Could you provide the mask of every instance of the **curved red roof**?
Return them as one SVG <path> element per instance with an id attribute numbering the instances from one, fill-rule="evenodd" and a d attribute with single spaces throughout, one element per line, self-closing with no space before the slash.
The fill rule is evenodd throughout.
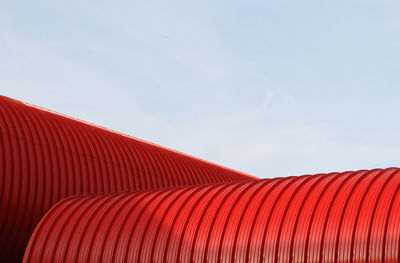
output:
<path id="1" fill-rule="evenodd" d="M 26 262 L 223 262 L 399 262 L 400 212 L 400 168 L 389 168 L 351 172 L 311 175 L 188 187 L 112 195 L 69 198 L 60 202 L 42 219 L 31 238 L 24 258 Z"/>
<path id="2" fill-rule="evenodd" d="M 5 262 L 12 262 L 22 257 L 25 246 L 33 229 L 45 213 L 56 203 L 69 196 L 157 189 L 181 186 L 228 182 L 255 179 L 252 176 L 150 143 L 35 106 L 5 97 L 0 96 L 0 225 L 0 258 Z"/>

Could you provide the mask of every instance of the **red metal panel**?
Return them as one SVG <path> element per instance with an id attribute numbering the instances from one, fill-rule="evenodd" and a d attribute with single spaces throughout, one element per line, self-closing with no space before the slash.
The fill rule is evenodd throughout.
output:
<path id="1" fill-rule="evenodd" d="M 13 262 L 21 258 L 26 244 L 33 229 L 42 216 L 57 202 L 69 196 L 157 189 L 179 186 L 216 183 L 256 179 L 249 175 L 242 173 L 150 143 L 44 109 L 5 97 L 0 96 L 0 237 L 0 258 L 5 262 Z"/>
<path id="2" fill-rule="evenodd" d="M 61 201 L 43 218 L 33 234 L 24 257 L 24 262 L 198 262 L 333 262 L 399 262 L 400 214 L 400 168 L 388 168 L 350 172 L 312 175 L 200 186 L 195 186 L 127 194 L 118 194 L 71 198 Z"/>

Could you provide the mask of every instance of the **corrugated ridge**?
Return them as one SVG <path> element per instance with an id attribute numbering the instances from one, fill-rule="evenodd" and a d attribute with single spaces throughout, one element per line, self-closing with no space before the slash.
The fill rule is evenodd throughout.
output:
<path id="1" fill-rule="evenodd" d="M 284 262 L 386 262 L 399 262 L 400 210 L 400 168 L 389 168 L 340 173 L 322 174 L 203 186 L 195 186 L 119 195 L 109 195 L 67 199 L 56 205 L 44 218 L 33 234 L 24 258 L 25 262 L 69 262 L 77 260 L 81 262 Z M 64 240 L 72 239 L 77 226 L 82 225 L 82 229 L 91 229 L 96 236 L 85 234 L 74 236 L 81 252 L 78 256 L 65 250 Z M 70 233 L 70 237 L 65 239 L 63 233 Z M 82 208 L 79 203 L 91 204 Z M 64 228 L 64 232 L 60 231 L 60 224 Z"/>
<path id="2" fill-rule="evenodd" d="M 255 177 L 224 167 L 126 135 L 35 106 L 6 97 L 0 96 L 0 209 L 0 258 L 8 262 L 18 262 L 21 258 L 26 244 L 33 229 L 43 215 L 57 202 L 68 196 L 104 193 L 111 193 L 168 188 L 179 186 L 208 184 L 256 179 Z"/>

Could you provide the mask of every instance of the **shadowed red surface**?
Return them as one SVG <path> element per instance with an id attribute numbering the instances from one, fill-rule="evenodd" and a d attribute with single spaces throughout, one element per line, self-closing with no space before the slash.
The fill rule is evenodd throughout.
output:
<path id="1" fill-rule="evenodd" d="M 32 105 L 0 95 L 0 247 L 0 262 L 17 262 L 21 260 L 27 242 L 35 226 L 46 212 L 56 203 L 69 196 L 121 192 L 167 188 L 178 186 L 207 184 L 255 179 L 254 177 L 184 154 L 63 115 Z"/>

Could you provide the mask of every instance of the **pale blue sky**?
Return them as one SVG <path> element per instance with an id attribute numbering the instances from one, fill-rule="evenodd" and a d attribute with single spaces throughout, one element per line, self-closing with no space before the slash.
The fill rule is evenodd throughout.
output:
<path id="1" fill-rule="evenodd" d="M 341 0 L 331 1 L 86 1 L 7 1 L 0 1 L 0 94 L 23 100 L 172 148 L 261 177 L 272 177 L 379 167 L 400 166 L 400 1 Z"/>

